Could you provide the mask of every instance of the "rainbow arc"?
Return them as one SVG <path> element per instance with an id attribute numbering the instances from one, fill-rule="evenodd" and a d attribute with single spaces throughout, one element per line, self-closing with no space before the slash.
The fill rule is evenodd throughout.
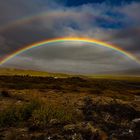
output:
<path id="1" fill-rule="evenodd" d="M 120 53 L 121 54 L 125 55 L 126 56 L 132 60 L 140 64 L 140 60 L 130 53 L 128 51 L 124 50 L 121 48 L 111 44 L 106 43 L 102 41 L 97 40 L 89 38 L 85 38 L 71 37 L 65 37 L 61 38 L 58 38 L 50 39 L 35 43 L 32 44 L 24 47 L 18 50 L 17 50 L 14 52 L 5 57 L 1 60 L 0 61 L 0 65 L 1 65 L 5 63 L 9 60 L 18 55 L 24 52 L 34 48 L 39 47 L 50 44 L 51 43 L 56 43 L 69 41 L 80 42 L 78 41 L 82 42 L 89 43 L 96 45 L 99 45 L 100 46 L 109 48 Z"/>

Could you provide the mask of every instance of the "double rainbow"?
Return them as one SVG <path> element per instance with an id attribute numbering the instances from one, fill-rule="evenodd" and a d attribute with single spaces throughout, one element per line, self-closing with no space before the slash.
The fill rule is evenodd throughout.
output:
<path id="1" fill-rule="evenodd" d="M 97 40 L 89 38 L 85 38 L 71 37 L 63 37 L 65 38 L 60 38 L 50 39 L 35 43 L 24 47 L 12 53 L 0 60 L 0 65 L 4 64 L 5 63 L 9 60 L 18 55 L 26 51 L 34 48 L 39 47 L 53 43 L 66 42 L 66 41 L 81 42 L 90 43 L 94 45 L 98 45 L 100 46 L 109 48 L 120 53 L 121 54 L 126 56 L 137 63 L 139 63 L 140 65 L 140 60 L 133 55 L 127 51 L 114 45 L 109 44 L 102 41 Z"/>

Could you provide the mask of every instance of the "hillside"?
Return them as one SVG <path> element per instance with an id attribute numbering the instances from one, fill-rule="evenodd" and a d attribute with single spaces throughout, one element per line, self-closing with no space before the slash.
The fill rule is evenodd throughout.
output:
<path id="1" fill-rule="evenodd" d="M 125 80 L 140 81 L 140 76 L 122 75 L 116 75 L 118 74 L 114 75 L 113 74 L 111 75 L 112 74 L 109 75 L 105 74 L 107 75 L 99 74 L 101 75 L 97 74 L 99 75 L 95 74 L 80 74 L 82 75 L 76 74 L 72 74 L 58 73 L 54 73 L 42 71 L 29 70 L 25 69 L 21 69 L 7 68 L 0 68 L 0 75 L 5 75 L 9 76 L 14 75 L 12 76 L 16 75 L 23 76 L 27 75 L 30 76 L 45 77 L 56 77 L 60 78 L 75 77 L 75 76 L 77 77 L 86 78 L 101 79 L 105 79 L 120 80 Z"/>
<path id="2" fill-rule="evenodd" d="M 11 75 L 21 75 L 22 77 L 22 75 L 37 76 L 46 77 L 44 76 L 57 77 L 68 77 L 69 75 L 68 74 L 58 73 L 52 73 L 40 71 L 29 70 L 19 69 L 5 68 L 0 68 L 0 75 L 8 75 L 6 76 Z"/>

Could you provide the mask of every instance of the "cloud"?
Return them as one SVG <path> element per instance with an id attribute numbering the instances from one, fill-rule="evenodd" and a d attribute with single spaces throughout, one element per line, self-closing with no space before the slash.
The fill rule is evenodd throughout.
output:
<path id="1" fill-rule="evenodd" d="M 140 57 L 139 50 L 140 52 L 140 42 L 139 38 L 140 34 L 140 21 L 139 14 L 140 2 L 130 2 L 132 3 L 116 6 L 108 5 L 105 3 L 83 4 L 84 5 L 74 6 L 70 7 L 65 5 L 65 1 L 50 1 L 48 0 L 44 1 L 40 0 L 30 1 L 8 0 L 6 1 L 2 0 L 0 7 L 0 13 L 4 13 L 0 18 L 0 25 L 5 26 L 5 23 L 12 21 L 20 17 L 24 17 L 32 15 L 30 19 L 22 22 L 22 24 L 12 24 L 3 30 L 0 30 L 0 47 L 2 48 L 0 51 L 0 56 L 6 55 L 22 47 L 32 43 L 50 38 L 72 36 L 88 37 L 97 39 L 102 40 L 106 42 L 114 44 L 132 53 L 138 57 Z M 51 64 L 51 62 L 55 59 L 58 65 L 61 63 L 61 68 L 65 67 L 67 63 L 68 64 L 74 65 L 73 69 L 76 69 L 77 64 L 86 61 L 86 63 L 90 63 L 91 60 L 95 60 L 98 65 L 102 59 L 106 60 L 113 65 L 107 65 L 104 60 L 101 65 L 104 67 L 106 66 L 112 68 L 113 71 L 118 70 L 122 70 L 120 66 L 117 65 L 118 69 L 117 68 L 113 68 L 114 64 L 114 60 L 112 55 L 109 57 L 105 58 L 110 52 L 102 55 L 101 51 L 94 51 L 98 54 L 96 57 L 92 57 L 92 55 L 89 49 L 78 49 L 79 52 L 77 57 L 72 55 L 75 50 L 72 46 L 64 47 L 61 50 L 62 54 L 58 57 L 57 48 L 53 49 L 53 46 L 45 55 L 42 51 L 40 55 L 36 55 L 32 54 L 32 58 L 36 61 L 33 62 L 35 70 L 39 67 L 35 63 L 40 57 L 41 61 L 40 63 L 42 68 L 47 70 Z M 49 65 L 47 68 L 43 68 L 46 58 Z M 131 68 L 133 64 L 127 63 L 127 69 Z M 7 63 L 7 65 L 16 65 L 12 60 L 11 64 Z M 25 62 L 23 67 L 30 67 Z M 102 69 L 96 65 L 93 68 Z M 87 53 L 85 58 L 82 53 Z M 26 61 L 25 57 L 29 57 L 26 55 L 23 60 Z M 65 60 L 68 55 L 69 59 Z M 43 12 L 45 14 L 39 14 Z M 136 69 L 137 66 L 133 67 Z M 67 49 L 69 50 L 67 53 Z M 52 68 L 55 69 L 55 67 Z"/>
<path id="2" fill-rule="evenodd" d="M 126 23 L 128 20 L 128 24 L 131 24 L 135 26 L 139 26 L 140 22 L 139 12 L 140 10 L 140 3 L 136 2 L 134 2 L 128 5 L 123 6 L 117 11 L 121 11 L 119 12 L 125 15 L 124 16 L 127 18 L 123 20 L 126 20 Z"/>
<path id="3" fill-rule="evenodd" d="M 87 74 L 89 73 L 93 74 L 101 74 L 106 73 L 104 74 L 111 73 L 122 72 L 130 70 L 133 65 L 134 70 L 140 68 L 139 66 L 135 64 L 135 62 L 131 60 L 127 57 L 119 53 L 108 48 L 103 47 L 99 46 L 94 46 L 93 44 L 77 42 L 64 42 L 62 43 L 54 43 L 49 45 L 36 48 L 29 50 L 28 51 L 16 56 L 5 64 L 4 66 L 7 66 L 19 68 L 24 68 L 41 70 L 45 71 L 45 70 L 49 71 L 58 72 L 82 73 Z"/>

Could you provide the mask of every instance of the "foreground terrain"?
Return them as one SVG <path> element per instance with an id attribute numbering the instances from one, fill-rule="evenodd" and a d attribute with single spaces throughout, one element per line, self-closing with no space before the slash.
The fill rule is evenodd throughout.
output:
<path id="1" fill-rule="evenodd" d="M 136 140 L 140 139 L 140 92 L 140 79 L 131 78 L 123 79 L 102 78 L 68 77 L 60 77 L 62 78 L 54 77 L 46 77 L 22 76 L 7 76 L 1 75 L 0 78 L 0 140 L 5 140 L 72 140 Z"/>

